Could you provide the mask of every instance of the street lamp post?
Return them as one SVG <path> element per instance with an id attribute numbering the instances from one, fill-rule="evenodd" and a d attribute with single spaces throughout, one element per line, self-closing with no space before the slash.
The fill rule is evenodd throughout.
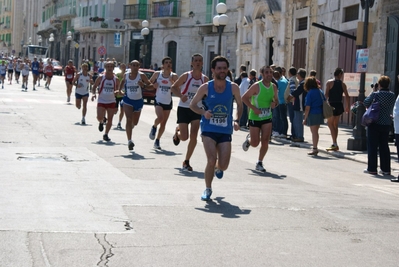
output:
<path id="1" fill-rule="evenodd" d="M 149 26 L 149 22 L 147 20 L 143 20 L 145 21 L 142 21 L 142 25 L 143 29 L 141 30 L 141 34 L 144 38 L 144 43 L 142 47 L 141 51 L 143 55 L 143 68 L 147 67 L 146 66 L 146 62 L 147 46 L 148 34 L 149 36 L 150 31 L 148 27 Z"/>
<path id="2" fill-rule="evenodd" d="M 347 142 L 347 150 L 363 151 L 367 149 L 367 141 L 365 128 L 362 124 L 362 117 L 365 112 L 365 108 L 364 105 L 359 105 L 356 114 L 356 125 L 353 131 L 353 138 L 349 138 Z M 374 5 L 374 0 L 361 0 L 361 5 L 363 9 L 365 9 L 364 25 L 363 29 L 362 44 L 361 48 L 366 49 L 368 45 L 367 43 L 368 39 L 369 15 L 369 9 Z M 365 96 L 365 87 L 366 73 L 362 72 L 360 76 L 360 84 L 358 98 L 359 102 L 363 103 Z"/>
<path id="3" fill-rule="evenodd" d="M 55 34 L 51 33 L 49 38 L 50 46 L 50 58 L 53 58 L 53 49 L 54 35 Z"/>
<path id="4" fill-rule="evenodd" d="M 68 31 L 67 36 L 68 46 L 67 53 L 67 57 L 65 65 L 67 64 L 70 59 L 70 47 L 72 38 L 72 34 L 71 31 Z"/>
<path id="5" fill-rule="evenodd" d="M 21 59 L 23 56 L 23 52 L 24 40 L 21 40 L 20 44 L 21 46 L 21 50 L 20 55 Z"/>
<path id="6" fill-rule="evenodd" d="M 38 37 L 38 43 L 40 47 L 42 42 L 42 37 L 40 34 Z"/>
<path id="7" fill-rule="evenodd" d="M 218 47 L 218 54 L 220 57 L 221 53 L 221 40 L 223 31 L 228 22 L 228 16 L 225 14 L 227 10 L 227 8 L 226 4 L 222 3 L 218 3 L 216 7 L 216 10 L 218 14 L 213 19 L 213 24 L 217 29 L 219 34 Z"/>

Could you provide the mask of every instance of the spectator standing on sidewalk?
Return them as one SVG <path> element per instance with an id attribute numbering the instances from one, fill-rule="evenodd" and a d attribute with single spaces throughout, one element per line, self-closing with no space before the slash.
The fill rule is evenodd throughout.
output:
<path id="1" fill-rule="evenodd" d="M 327 150 L 339 151 L 339 147 L 337 142 L 338 132 L 338 124 L 340 117 L 344 111 L 348 113 L 350 109 L 350 101 L 348 92 L 346 84 L 342 81 L 344 72 L 342 68 L 337 68 L 334 72 L 334 79 L 327 80 L 325 94 L 327 99 L 329 103 L 334 109 L 332 117 L 328 118 L 327 123 L 330 130 L 333 143 Z M 344 110 L 342 99 L 343 93 L 345 96 L 345 102 L 346 106 Z"/>
<path id="2" fill-rule="evenodd" d="M 233 81 L 238 85 L 240 85 L 242 80 L 241 74 L 245 72 L 246 72 L 247 69 L 245 65 L 241 65 L 240 68 L 240 76 L 239 76 Z"/>
<path id="3" fill-rule="evenodd" d="M 289 87 L 290 96 L 297 89 L 298 85 L 298 81 L 296 76 L 297 74 L 297 70 L 295 67 L 291 67 L 288 72 L 289 78 L 287 87 Z M 294 131 L 294 127 L 293 123 L 294 119 L 294 99 L 292 98 L 286 98 L 288 116 L 291 124 L 291 139 L 295 137 Z M 302 120 L 301 118 L 300 124 L 302 125 Z"/>
<path id="4" fill-rule="evenodd" d="M 395 143 L 397 151 L 398 161 L 399 159 L 399 95 L 398 98 L 396 100 L 395 105 L 393 111 L 394 127 L 395 139 Z M 399 176 L 390 180 L 393 182 L 399 182 Z M 397 77 L 399 83 L 399 74 Z"/>
<path id="5" fill-rule="evenodd" d="M 248 75 L 246 72 L 242 72 L 240 76 L 241 82 L 239 86 L 240 90 L 240 94 L 242 97 L 244 93 L 249 89 L 250 79 L 249 80 Z M 243 110 L 242 115 L 240 119 L 239 125 L 243 128 L 247 128 L 248 120 L 248 109 L 247 105 L 243 103 Z"/>
<path id="6" fill-rule="evenodd" d="M 305 107 L 305 100 L 307 93 L 304 89 L 304 83 L 306 75 L 306 70 L 301 68 L 300 68 L 296 76 L 299 82 L 298 87 L 292 92 L 288 98 L 290 101 L 294 99 L 294 104 L 292 105 L 293 113 L 292 127 L 293 131 L 293 135 L 290 141 L 297 142 L 304 142 L 304 133 L 303 118 L 303 114 Z"/>
<path id="7" fill-rule="evenodd" d="M 380 107 L 378 121 L 367 126 L 367 144 L 368 160 L 367 169 L 364 170 L 365 173 L 376 175 L 377 173 L 378 158 L 377 154 L 379 153 L 380 159 L 380 173 L 384 175 L 391 175 L 391 162 L 390 151 L 388 143 L 389 139 L 389 132 L 391 128 L 392 122 L 391 116 L 395 105 L 395 97 L 394 93 L 389 91 L 390 78 L 387 76 L 381 76 L 378 81 L 379 87 L 380 88 L 378 92 L 373 92 L 364 100 L 364 104 L 367 108 L 375 101 L 379 101 Z"/>
<path id="8" fill-rule="evenodd" d="M 278 97 L 279 105 L 276 107 L 278 124 L 278 128 L 277 132 L 279 133 L 279 137 L 286 138 L 287 136 L 288 127 L 287 112 L 287 106 L 286 102 L 284 98 L 284 94 L 288 84 L 288 80 L 282 75 L 282 69 L 281 67 L 277 67 L 276 66 L 275 71 L 277 71 L 279 75 L 279 79 L 275 79 L 277 80 L 278 88 Z"/>
<path id="9" fill-rule="evenodd" d="M 317 156 L 318 152 L 319 131 L 320 125 L 324 123 L 323 110 L 322 105 L 323 107 L 323 102 L 325 98 L 324 93 L 319 88 L 315 77 L 306 77 L 304 84 L 304 88 L 307 93 L 305 100 L 305 110 L 304 115 L 303 124 L 309 126 L 311 131 L 313 148 L 307 155 L 312 155 Z"/>

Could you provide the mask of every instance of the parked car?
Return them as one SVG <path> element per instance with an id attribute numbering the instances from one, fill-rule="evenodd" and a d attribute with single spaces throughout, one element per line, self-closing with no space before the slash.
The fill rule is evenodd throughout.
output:
<path id="1" fill-rule="evenodd" d="M 60 77 L 63 73 L 63 67 L 59 61 L 54 59 L 52 60 L 53 70 L 54 68 L 53 73 L 55 75 L 60 75 Z M 48 65 L 47 64 L 48 58 L 44 58 L 46 59 L 43 59 L 44 66 Z"/>
<path id="2" fill-rule="evenodd" d="M 154 90 L 142 89 L 143 98 L 149 103 L 153 100 L 155 99 L 156 90 Z M 148 78 L 149 79 L 150 79 L 155 71 L 151 69 L 139 69 L 139 71 L 144 73 Z"/>

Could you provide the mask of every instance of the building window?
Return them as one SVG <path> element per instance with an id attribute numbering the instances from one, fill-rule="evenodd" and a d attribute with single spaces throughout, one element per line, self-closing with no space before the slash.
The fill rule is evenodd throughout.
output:
<path id="1" fill-rule="evenodd" d="M 308 18 L 306 17 L 301 18 L 297 19 L 297 29 L 295 30 L 300 31 L 307 30 L 308 28 Z"/>
<path id="2" fill-rule="evenodd" d="M 358 20 L 359 16 L 359 5 L 357 4 L 358 5 L 349 6 L 344 8 L 344 18 L 343 22 L 346 22 Z"/>

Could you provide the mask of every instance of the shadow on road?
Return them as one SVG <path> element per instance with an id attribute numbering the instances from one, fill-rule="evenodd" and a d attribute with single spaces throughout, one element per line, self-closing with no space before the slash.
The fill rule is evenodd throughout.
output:
<path id="1" fill-rule="evenodd" d="M 237 206 L 233 205 L 228 202 L 224 201 L 224 197 L 217 197 L 212 200 L 206 202 L 206 204 L 204 208 L 195 208 L 195 209 L 206 212 L 211 213 L 217 213 L 221 214 L 221 217 L 228 218 L 240 218 L 239 214 L 240 215 L 246 215 L 250 214 L 251 210 L 247 209 L 241 209 Z"/>
<path id="2" fill-rule="evenodd" d="M 174 169 L 178 171 L 179 172 L 174 175 L 185 177 L 195 177 L 199 179 L 204 179 L 204 174 L 203 172 L 191 171 L 193 172 L 183 171 L 182 172 L 181 168 L 176 168 Z"/>
<path id="3" fill-rule="evenodd" d="M 183 155 L 180 153 L 175 153 L 174 151 L 170 151 L 162 149 L 163 150 L 154 149 L 151 153 L 161 155 L 170 156 Z"/>
<path id="4" fill-rule="evenodd" d="M 271 173 L 266 171 L 267 172 L 262 172 L 251 169 L 247 169 L 247 170 L 253 172 L 249 175 L 257 176 L 268 177 L 275 179 L 284 179 L 288 176 L 284 175 L 279 175 Z"/>
<path id="5" fill-rule="evenodd" d="M 131 152 L 130 154 L 122 155 L 116 157 L 122 157 L 126 159 L 139 160 L 148 160 L 152 159 L 152 160 L 156 158 L 147 158 L 144 156 L 135 152 Z"/>

